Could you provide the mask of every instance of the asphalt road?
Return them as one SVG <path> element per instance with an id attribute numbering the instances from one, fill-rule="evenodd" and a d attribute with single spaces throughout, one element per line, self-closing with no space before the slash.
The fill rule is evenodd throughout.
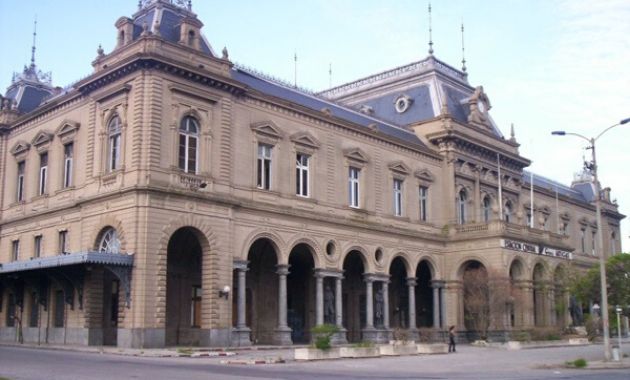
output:
<path id="1" fill-rule="evenodd" d="M 456 354 L 429 356 L 414 356 L 367 359 L 353 359 L 305 363 L 290 361 L 285 364 L 263 365 L 231 365 L 221 364 L 221 358 L 152 358 L 16 347 L 0 346 L 0 376 L 13 380 L 24 379 L 44 379 L 48 380 L 77 379 L 99 380 L 104 379 L 185 379 L 189 380 L 204 379 L 316 379 L 320 380 L 337 379 L 345 380 L 358 379 L 376 380 L 381 379 L 565 379 L 594 379 L 629 380 L 630 369 L 608 370 L 545 368 L 582 357 L 590 361 L 602 359 L 602 346 L 532 349 L 517 351 L 507 351 L 496 349 L 461 346 Z M 274 352 L 250 353 L 244 355 L 274 356 Z"/>

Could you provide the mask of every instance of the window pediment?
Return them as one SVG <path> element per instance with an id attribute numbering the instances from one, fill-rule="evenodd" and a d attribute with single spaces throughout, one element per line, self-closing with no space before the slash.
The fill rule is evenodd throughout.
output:
<path id="1" fill-rule="evenodd" d="M 344 156 L 349 159 L 352 160 L 363 163 L 368 163 L 369 159 L 367 155 L 364 151 L 359 148 L 351 148 L 343 150 Z"/>
<path id="2" fill-rule="evenodd" d="M 313 136 L 307 132 L 300 132 L 293 134 L 289 139 L 296 144 L 304 146 L 308 148 L 314 149 L 318 149 L 322 144 Z"/>
<path id="3" fill-rule="evenodd" d="M 270 138 L 278 140 L 282 138 L 284 134 L 283 134 L 281 130 L 276 124 L 271 121 L 262 121 L 264 122 L 259 122 L 251 124 L 250 128 L 254 133 Z"/>
<path id="4" fill-rule="evenodd" d="M 551 211 L 549 207 L 547 206 L 543 206 L 538 210 L 542 213 L 546 215 L 550 215 L 551 213 Z"/>
<path id="5" fill-rule="evenodd" d="M 420 179 L 420 180 L 428 182 L 432 182 L 434 181 L 434 177 L 432 173 L 427 169 L 418 169 L 420 170 L 416 170 L 414 174 L 416 178 Z"/>
<path id="6" fill-rule="evenodd" d="M 569 213 L 565 211 L 560 214 L 560 218 L 564 221 L 568 221 L 572 218 L 571 217 Z"/>
<path id="7" fill-rule="evenodd" d="M 410 168 L 401 161 L 396 161 L 388 164 L 388 168 L 392 171 L 398 173 L 398 174 L 407 175 L 410 173 Z"/>
<path id="8" fill-rule="evenodd" d="M 19 141 L 11 148 L 10 152 L 15 156 L 25 153 L 29 150 L 31 145 L 28 143 L 24 141 Z"/>
<path id="9" fill-rule="evenodd" d="M 33 139 L 31 143 L 31 144 L 37 148 L 39 148 L 50 143 L 52 140 L 54 136 L 52 133 L 45 131 L 39 131 Z"/>
<path id="10" fill-rule="evenodd" d="M 587 217 L 583 217 L 579 219 L 578 222 L 580 224 L 584 227 L 586 227 L 589 223 L 587 219 L 585 218 Z"/>
<path id="11" fill-rule="evenodd" d="M 80 123 L 74 121 L 68 120 L 64 120 L 61 124 L 56 130 L 55 134 L 62 139 L 67 139 L 73 137 L 77 132 L 80 127 Z"/>

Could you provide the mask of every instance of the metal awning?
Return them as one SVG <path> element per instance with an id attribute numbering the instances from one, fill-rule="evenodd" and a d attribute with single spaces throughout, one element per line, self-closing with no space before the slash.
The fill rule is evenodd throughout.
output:
<path id="1" fill-rule="evenodd" d="M 83 252 L 81 253 L 73 253 L 49 257 L 33 258 L 29 260 L 17 261 L 0 264 L 0 274 L 20 272 L 41 269 L 62 267 L 81 264 L 94 264 L 124 266 L 129 267 L 133 265 L 133 254 L 120 254 L 101 252 Z"/>

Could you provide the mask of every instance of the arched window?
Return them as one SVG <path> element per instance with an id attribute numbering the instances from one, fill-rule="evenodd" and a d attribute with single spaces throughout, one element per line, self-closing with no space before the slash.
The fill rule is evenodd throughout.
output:
<path id="1" fill-rule="evenodd" d="M 512 205 L 510 201 L 509 201 L 507 202 L 506 203 L 503 211 L 504 215 L 504 220 L 509 223 L 510 222 L 511 222 L 512 209 Z"/>
<path id="2" fill-rule="evenodd" d="M 116 170 L 120 168 L 120 160 L 121 138 L 121 132 L 122 124 L 119 116 L 116 115 L 110 119 L 107 129 L 108 139 L 107 171 L 112 171 Z"/>
<path id="3" fill-rule="evenodd" d="M 99 252 L 109 253 L 113 253 L 117 254 L 120 253 L 120 241 L 117 232 L 114 228 L 109 227 L 104 230 L 101 236 L 98 247 Z"/>
<path id="4" fill-rule="evenodd" d="M 459 193 L 457 202 L 458 222 L 460 224 L 464 224 L 466 221 L 466 208 L 467 194 L 466 192 L 463 188 Z"/>
<path id="5" fill-rule="evenodd" d="M 489 196 L 485 196 L 483 199 L 483 206 L 482 204 L 483 210 L 482 209 L 483 218 L 484 222 L 489 222 L 491 213 L 491 201 Z"/>
<path id="6" fill-rule="evenodd" d="M 197 173 L 198 138 L 199 129 L 197 120 L 191 116 L 187 116 L 182 119 L 179 132 L 179 168 L 188 173 Z"/>
<path id="7" fill-rule="evenodd" d="M 617 250 L 616 237 L 615 231 L 611 233 L 610 243 L 611 255 L 613 255 L 617 254 Z"/>
<path id="8" fill-rule="evenodd" d="M 188 45 L 192 47 L 194 47 L 195 36 L 195 32 L 191 30 L 191 31 L 188 32 Z"/>

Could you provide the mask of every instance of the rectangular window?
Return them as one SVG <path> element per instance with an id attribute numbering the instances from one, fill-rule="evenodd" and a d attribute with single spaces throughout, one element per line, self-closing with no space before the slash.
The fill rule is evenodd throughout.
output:
<path id="1" fill-rule="evenodd" d="M 359 208 L 359 181 L 360 169 L 354 167 L 350 167 L 349 170 L 348 185 L 349 205 L 350 207 Z"/>
<path id="2" fill-rule="evenodd" d="M 267 145 L 263 144 L 259 144 L 258 147 L 257 172 L 257 187 L 261 189 L 269 190 L 271 186 L 271 170 L 272 150 L 272 146 Z"/>
<path id="3" fill-rule="evenodd" d="M 62 290 L 58 290 L 55 292 L 54 305 L 54 327 L 58 328 L 64 326 L 65 313 L 64 306 L 64 294 Z"/>
<path id="4" fill-rule="evenodd" d="M 580 233 L 581 243 L 581 251 L 584 253 L 586 253 L 585 233 L 585 232 L 584 228 L 583 230 L 582 228 Z"/>
<path id="5" fill-rule="evenodd" d="M 31 292 L 30 295 L 30 308 L 29 323 L 29 327 L 37 327 L 38 325 L 39 313 L 39 305 L 37 301 L 38 297 L 36 292 Z"/>
<path id="6" fill-rule="evenodd" d="M 12 243 L 12 261 L 16 261 L 19 260 L 20 250 L 20 241 L 18 240 L 13 240 Z"/>
<path id="7" fill-rule="evenodd" d="M 201 286 L 196 285 L 192 286 L 191 313 L 191 327 L 200 327 L 201 323 L 201 309 L 202 291 Z"/>
<path id="8" fill-rule="evenodd" d="M 527 211 L 527 225 L 531 228 L 533 228 L 532 221 L 532 215 L 530 211 Z"/>
<path id="9" fill-rule="evenodd" d="M 68 234 L 67 230 L 62 230 L 64 231 L 59 231 L 58 239 L 58 243 L 59 253 L 62 254 L 66 254 L 68 253 L 67 248 L 67 234 Z"/>
<path id="10" fill-rule="evenodd" d="M 119 169 L 120 149 L 120 144 L 121 134 L 117 132 L 109 137 L 110 142 L 109 143 L 109 150 L 108 171 L 114 171 Z"/>
<path id="11" fill-rule="evenodd" d="M 34 237 L 34 256 L 35 258 L 39 258 L 41 256 L 42 240 L 42 235 L 39 235 Z"/>
<path id="12" fill-rule="evenodd" d="M 48 160 L 48 153 L 42 153 L 40 156 L 40 160 L 39 183 L 39 195 L 42 195 L 46 193 L 47 178 Z"/>
<path id="13" fill-rule="evenodd" d="M 592 245 L 592 255 L 596 255 L 596 231 L 592 231 L 592 241 L 591 239 Z"/>
<path id="14" fill-rule="evenodd" d="M 17 189 L 16 198 L 17 202 L 21 202 L 24 201 L 24 183 L 25 165 L 25 161 L 22 161 L 17 164 Z"/>
<path id="15" fill-rule="evenodd" d="M 72 182 L 73 160 L 73 143 L 69 143 L 64 146 L 64 150 L 63 183 L 63 187 L 66 188 L 72 186 Z"/>
<path id="16" fill-rule="evenodd" d="M 309 166 L 310 156 L 304 154 L 298 153 L 296 156 L 296 193 L 298 196 L 307 197 L 309 196 Z"/>
<path id="17" fill-rule="evenodd" d="M 394 200 L 393 198 L 394 206 L 394 215 L 397 216 L 402 216 L 402 185 L 403 181 L 399 179 L 394 179 L 393 182 L 393 192 Z"/>
<path id="18" fill-rule="evenodd" d="M 428 197 L 428 188 L 424 186 L 420 186 L 419 189 L 419 217 L 421 221 L 427 221 L 427 217 Z"/>

